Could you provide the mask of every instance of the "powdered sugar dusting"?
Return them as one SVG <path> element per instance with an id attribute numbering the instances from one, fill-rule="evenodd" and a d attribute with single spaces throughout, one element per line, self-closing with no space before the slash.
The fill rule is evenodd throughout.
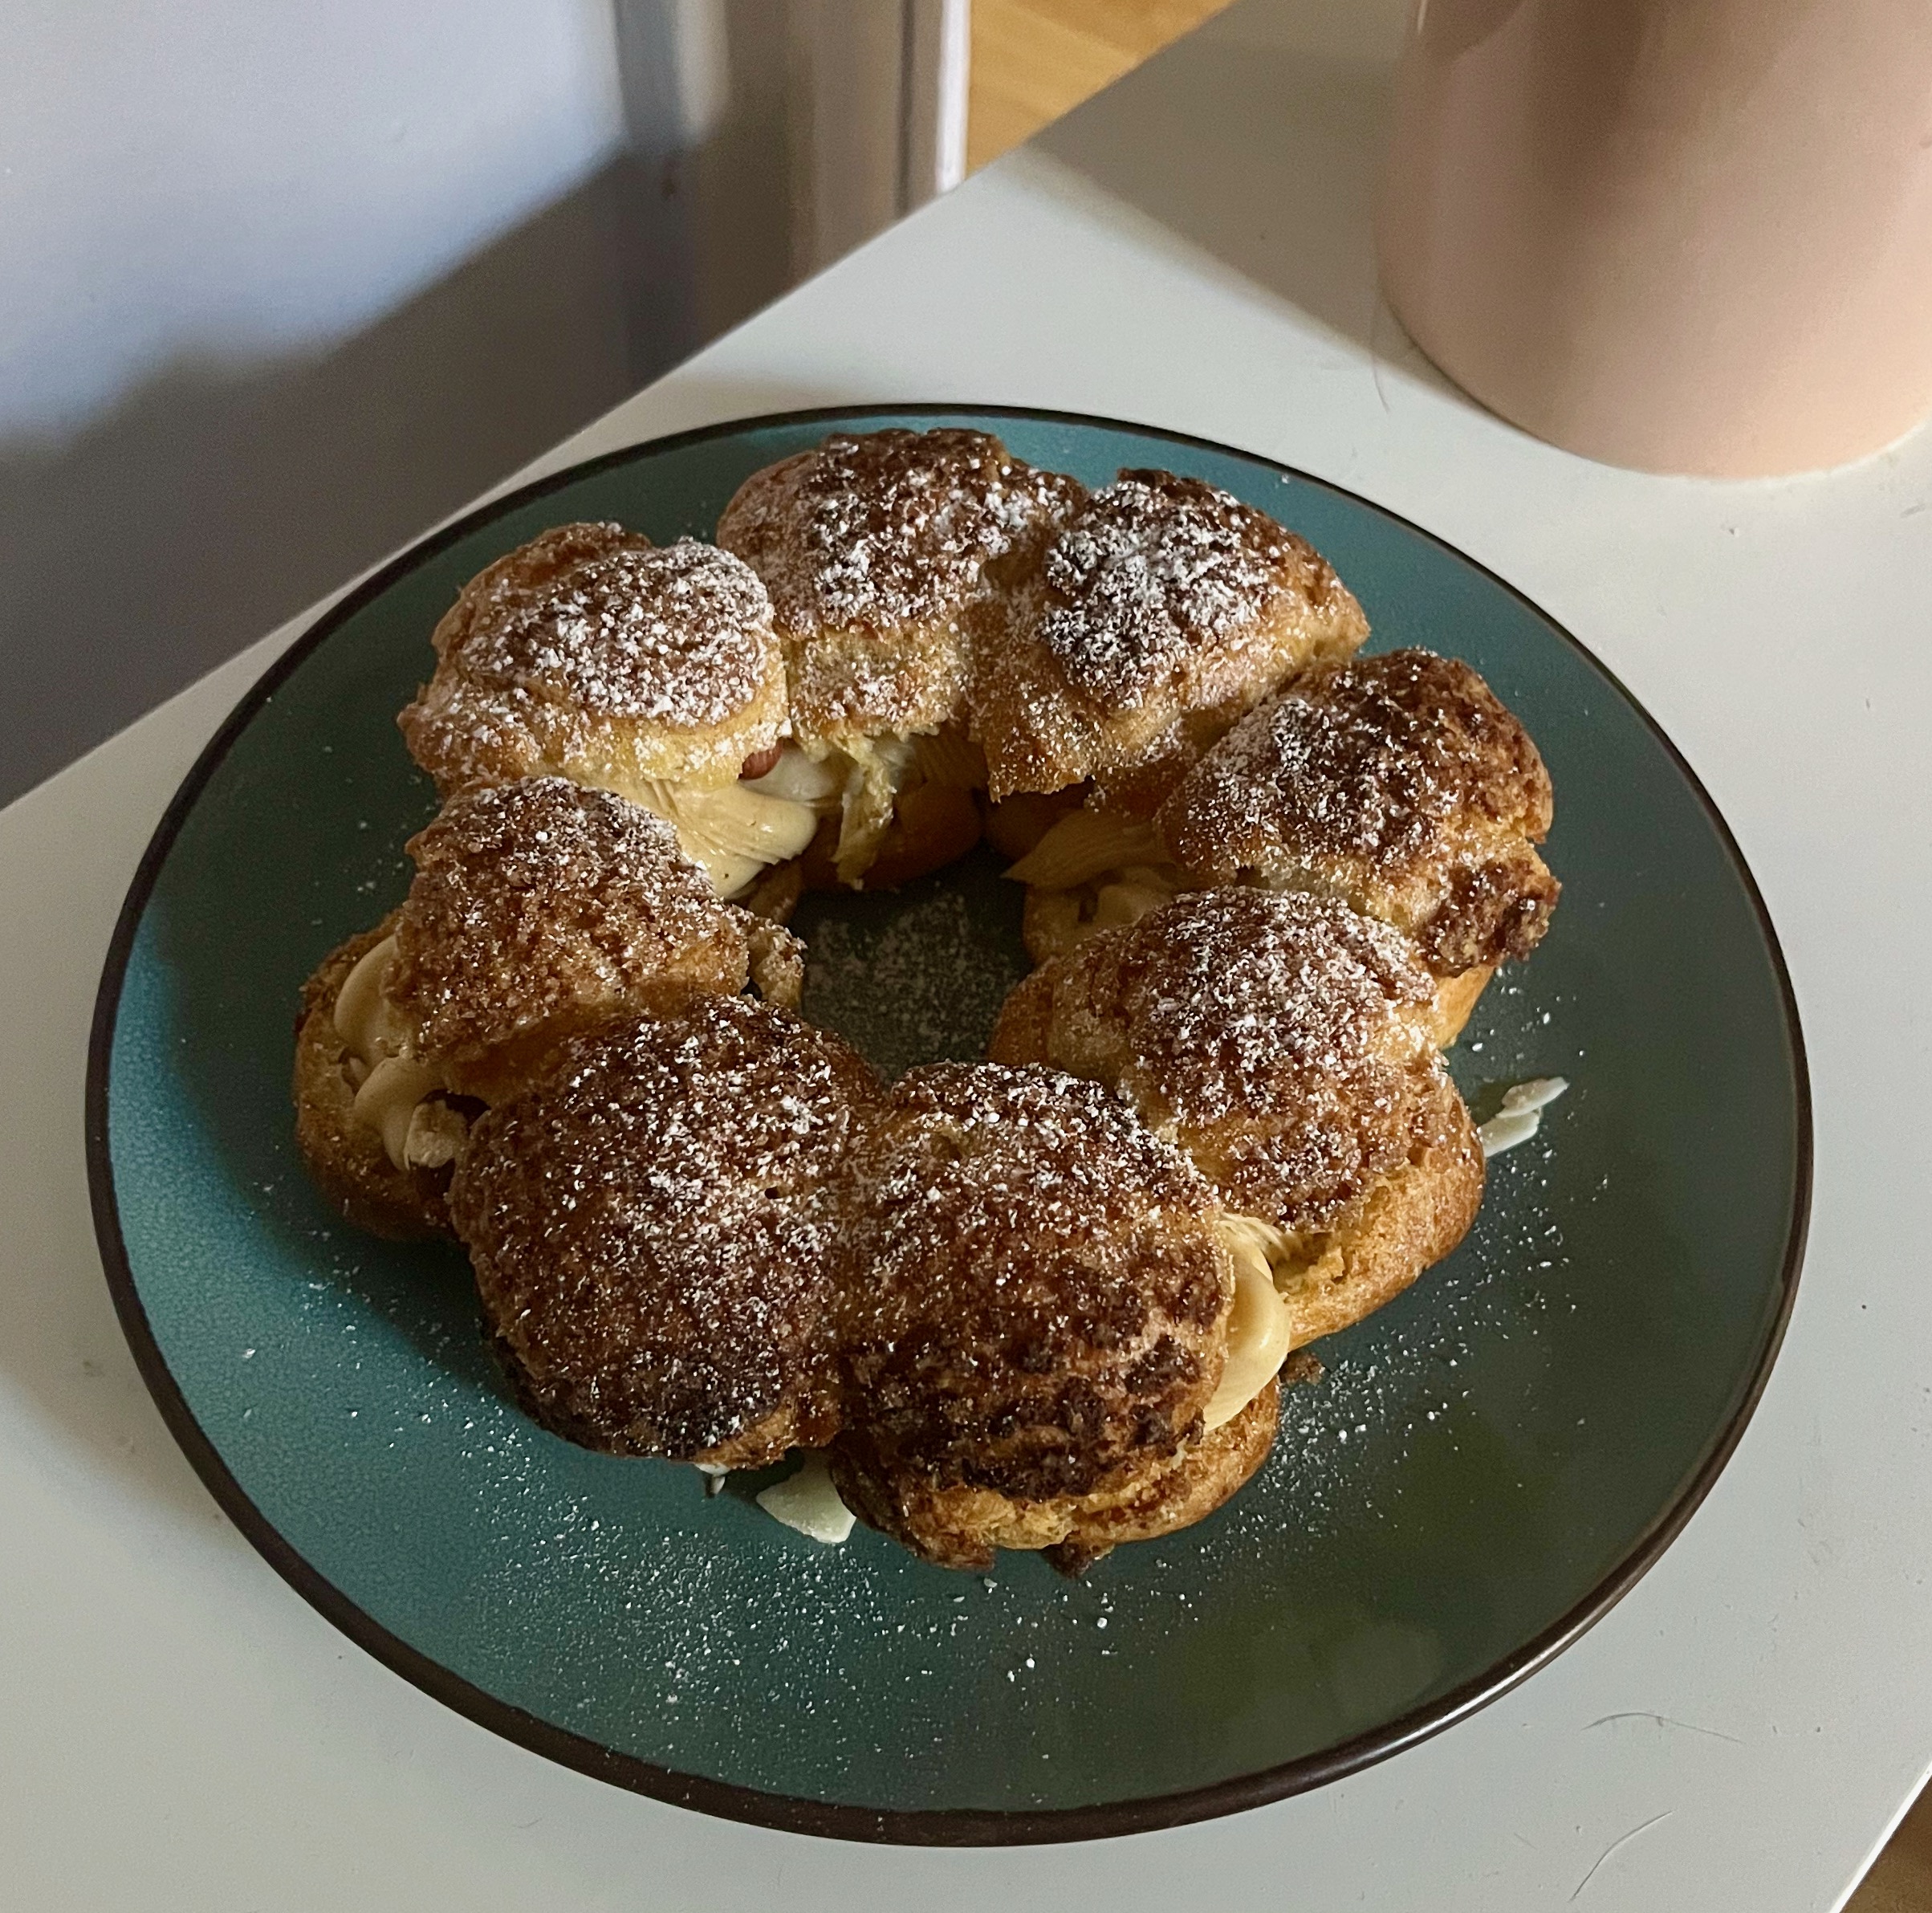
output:
<path id="1" fill-rule="evenodd" d="M 1050 967 L 1052 1013 L 1047 1041 L 1050 1060 L 1120 1082 L 1151 1124 L 1178 1138 L 1234 1209 L 1263 1216 L 1291 1233 L 1331 1227 L 1460 1110 L 1428 1032 L 1434 983 L 1401 934 L 1329 899 L 1232 889 L 1190 893 L 1127 927 L 1100 933 Z"/>
<path id="2" fill-rule="evenodd" d="M 1038 530 L 1080 489 L 1075 480 L 1031 467 L 1008 455 L 997 438 L 976 431 L 944 428 L 920 433 L 896 428 L 861 436 L 834 435 L 822 446 L 754 475 L 727 508 L 718 529 L 720 543 L 745 557 L 765 580 L 785 628 L 805 635 L 831 626 L 879 629 L 952 617 L 980 588 L 984 566 Z"/>
<path id="3" fill-rule="evenodd" d="M 1019 901 L 1014 887 L 999 883 L 997 860 L 981 853 L 966 872 L 957 865 L 938 878 L 923 880 L 893 896 L 808 897 L 795 920 L 810 940 L 803 1003 L 809 1019 L 845 1035 L 889 1081 L 917 1064 L 980 1054 L 1009 991 L 1027 971 L 1018 934 Z"/>
<path id="4" fill-rule="evenodd" d="M 514 569 L 476 580 L 478 595 L 445 652 L 445 664 L 478 685 L 576 705 L 603 716 L 647 720 L 690 728 L 722 724 L 753 698 L 771 673 L 774 643 L 769 600 L 755 572 L 731 554 L 686 538 L 661 548 L 616 525 L 563 528 L 580 535 L 560 566 L 544 566 L 536 582 Z"/>
<path id="5" fill-rule="evenodd" d="M 419 869 L 398 922 L 398 956 L 388 986 L 392 1000 L 414 1021 L 418 1054 L 465 1060 L 581 1004 L 616 1004 L 662 981 L 684 981 L 731 991 L 742 987 L 748 959 L 737 914 L 718 902 L 702 873 L 681 854 L 673 830 L 661 819 L 616 797 L 555 778 L 529 779 L 458 797 L 408 847 Z"/>
<path id="6" fill-rule="evenodd" d="M 1549 827 L 1548 777 L 1521 726 L 1466 664 L 1412 649 L 1310 669 L 1272 703 L 1247 716 L 1192 771 L 1163 811 L 1161 825 L 1177 854 L 1214 875 L 1232 875 L 1236 859 L 1266 870 L 1294 861 L 1317 867 L 1342 856 L 1386 872 L 1444 849 L 1452 829 L 1467 822 L 1515 824 L 1537 838 Z"/>
<path id="7" fill-rule="evenodd" d="M 743 997 L 697 996 L 664 1016 L 613 1024 L 573 1044 L 543 1085 L 482 1118 L 451 1189 L 452 1214 L 471 1252 L 486 1314 L 511 1355 L 526 1402 L 551 1427 L 617 1452 L 690 1455 L 741 1436 L 775 1414 L 791 1415 L 775 1449 L 829 1436 L 824 1366 L 835 1237 L 829 1180 L 872 1083 L 863 1064 L 836 1038 Z"/>
<path id="8" fill-rule="evenodd" d="M 1123 1101 L 1097 1084 L 1043 1068 L 986 1064 L 931 1064 L 902 1077 L 852 1152 L 852 1221 L 860 1256 L 844 1347 L 855 1384 L 849 1415 L 887 1472 L 909 1467 L 933 1484 L 964 1484 L 1031 1498 L 1084 1493 L 1132 1457 L 1166 1455 L 1198 1425 L 1229 1299 L 1224 1262 L 1210 1231 L 1210 1191 L 1178 1150 L 1151 1134 Z"/>
<path id="9" fill-rule="evenodd" d="M 1275 522 L 1227 494 L 1199 481 L 1150 471 L 1129 471 L 1092 497 L 1049 548 L 1044 563 L 1044 580 L 1055 600 L 1039 621 L 1039 635 L 1075 686 L 1092 696 L 1132 708 L 1194 651 L 1234 641 L 1265 616 L 1281 589 L 1283 567 L 1300 567 L 1308 547 Z"/>
<path id="10" fill-rule="evenodd" d="M 1433 983 L 1398 934 L 1328 899 L 1227 889 L 1194 893 L 1088 946 L 1086 975 L 1115 982 L 1121 1012 L 1130 1020 L 1137 1062 L 1157 1075 L 1163 1099 L 1194 1122 L 1209 1123 L 1240 1111 L 1260 1111 L 1324 1081 L 1348 1081 L 1377 1060 L 1407 1060 L 1425 1041 L 1417 1018 L 1403 1015 L 1433 1000 Z"/>
<path id="11" fill-rule="evenodd" d="M 908 1073 L 890 1094 L 892 1113 L 919 1134 L 928 1125 L 959 1140 L 929 1158 L 914 1151 L 898 1158 L 871 1188 L 888 1206 L 920 1209 L 935 1164 L 972 1159 L 972 1172 L 959 1179 L 976 1185 L 968 1226 L 973 1233 L 1017 1234 L 1029 1252 L 1086 1234 L 1100 1213 L 1145 1203 L 1182 1211 L 1205 1210 L 1208 1195 L 1183 1156 L 1140 1123 L 1128 1102 L 1097 1083 L 1047 1068 L 951 1062 L 928 1065 Z M 1015 1227 L 1021 1210 L 1037 1211 L 1043 1231 Z"/>

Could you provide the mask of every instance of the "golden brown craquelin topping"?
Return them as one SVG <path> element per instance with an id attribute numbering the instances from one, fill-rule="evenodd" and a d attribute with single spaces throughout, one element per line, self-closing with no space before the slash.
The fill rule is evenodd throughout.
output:
<path id="1" fill-rule="evenodd" d="M 663 547 L 614 523 L 560 527 L 484 572 L 465 590 L 433 639 L 440 657 L 478 686 L 521 690 L 599 714 L 692 727 L 721 724 L 756 693 L 767 675 L 771 645 L 769 600 L 755 574 L 730 553 L 686 538 Z"/>
<path id="2" fill-rule="evenodd" d="M 1247 1409 L 1229 1423 L 1165 1454 L 1145 1454 L 1093 1492 L 1030 1500 L 1009 1496 L 985 1488 L 938 1483 L 916 1470 L 893 1467 L 883 1461 L 861 1433 L 848 1430 L 830 1457 L 834 1480 L 843 1502 L 870 1524 L 892 1536 L 924 1559 L 945 1567 L 982 1571 L 992 1567 L 999 1549 L 1044 1549 L 1049 1561 L 1067 1574 L 1078 1575 L 1122 1541 L 1153 1538 L 1199 1520 L 1228 1500 L 1262 1464 L 1272 1445 L 1279 1421 L 1279 1391 L 1272 1381 Z"/>
<path id="3" fill-rule="evenodd" d="M 397 954 L 387 983 L 389 999 L 414 1026 L 414 1054 L 452 1066 L 454 1073 L 538 1032 L 557 1034 L 670 983 L 734 994 L 746 984 L 749 955 L 740 914 L 718 902 L 701 872 L 682 856 L 669 824 L 613 796 L 547 777 L 458 796 L 408 846 L 418 869 L 397 925 Z"/>
<path id="4" fill-rule="evenodd" d="M 551 771 L 621 788 L 640 776 L 729 778 L 747 754 L 772 744 L 783 714 L 783 664 L 765 590 L 754 572 L 731 554 L 685 538 L 664 547 L 615 523 L 576 523 L 551 529 L 490 566 L 466 584 L 433 636 L 439 661 L 432 680 L 397 719 L 412 754 L 447 792 Z"/>
<path id="5" fill-rule="evenodd" d="M 1180 1152 L 1151 1135 L 1124 1104 L 1098 1087 L 1051 1070 L 948 1063 L 913 1070 L 892 1088 L 877 1117 L 855 1142 L 846 1174 L 853 1269 L 842 1342 L 849 1381 L 848 1416 L 889 1470 L 1032 1499 L 1086 1492 L 1193 1435 L 1218 1379 L 1232 1285 L 1229 1261 L 1211 1227 L 1218 1207 Z"/>
<path id="6" fill-rule="evenodd" d="M 1047 550 L 1043 573 L 1049 598 L 1037 633 L 1076 689 L 1108 704 L 1132 706 L 1186 672 L 1210 678 L 1214 653 L 1237 649 L 1283 596 L 1292 594 L 1320 608 L 1344 593 L 1332 570 L 1307 543 L 1263 514 L 1202 481 L 1157 470 L 1129 470 L 1092 496 Z"/>
<path id="7" fill-rule="evenodd" d="M 693 995 L 661 1004 L 658 1016 L 610 1024 L 571 1044 L 537 1085 L 479 1120 L 450 1189 L 451 1215 L 471 1255 L 486 1316 L 527 1406 L 559 1433 L 610 1451 L 692 1459 L 760 1427 L 772 1432 L 769 1454 L 828 1440 L 837 1425 L 828 1361 L 838 1229 L 828 1184 L 874 1083 L 863 1060 L 836 1037 L 750 999 Z"/>
<path id="8" fill-rule="evenodd" d="M 1045 967 L 1018 991 L 993 1040 L 994 1057 L 1042 1060 L 1120 1089 L 1152 1127 L 1177 1139 L 1233 1210 L 1260 1216 L 1293 1235 L 1333 1227 L 1365 1198 L 1378 1179 L 1416 1154 L 1441 1065 L 1430 1036 L 1434 983 L 1400 934 L 1330 899 L 1233 889 L 1189 893 L 1128 926 L 1102 932 Z"/>
<path id="9" fill-rule="evenodd" d="M 920 433 L 895 428 L 863 435 L 840 435 L 753 476 L 731 501 L 718 525 L 719 543 L 746 560 L 767 584 L 782 627 L 801 635 L 836 626 L 888 632 L 902 625 L 951 618 L 981 587 L 984 566 L 1035 536 L 1080 489 L 1075 480 L 1036 470 L 1011 457 L 998 438 L 975 430 L 943 428 Z"/>
<path id="10" fill-rule="evenodd" d="M 969 614 L 987 590 L 986 567 L 1035 550 L 1082 488 L 1072 478 L 1037 470 L 1011 457 L 996 438 L 951 427 L 921 433 L 898 429 L 840 437 L 751 476 L 728 506 L 718 527 L 719 543 L 742 556 L 768 586 L 786 653 L 793 735 L 808 744 L 849 748 L 858 740 L 929 733 L 963 718 L 970 672 Z"/>
<path id="11" fill-rule="evenodd" d="M 1290 674 L 1316 658 L 1352 652 L 1368 633 L 1361 609 L 1318 552 L 1266 515 L 1202 481 L 1155 470 L 1127 470 L 1076 507 L 1033 566 L 1016 576 L 1004 600 L 988 613 L 976 654 L 974 732 L 986 749 L 994 799 L 1018 790 L 1051 791 L 1090 777 L 1149 811 L 1202 749 Z"/>
<path id="12" fill-rule="evenodd" d="M 1546 836 L 1552 818 L 1552 784 L 1526 731 L 1469 665 L 1417 649 L 1310 667 L 1275 701 L 1244 718 L 1190 771 L 1158 813 L 1157 827 L 1173 857 L 1200 880 L 1224 884 L 1243 877 L 1340 891 L 1358 907 L 1396 922 L 1415 937 L 1440 975 L 1527 953 L 1545 930 L 1559 888 L 1531 846 Z"/>

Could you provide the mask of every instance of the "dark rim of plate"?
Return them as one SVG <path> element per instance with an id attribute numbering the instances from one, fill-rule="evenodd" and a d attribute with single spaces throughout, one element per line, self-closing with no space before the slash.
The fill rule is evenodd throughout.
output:
<path id="1" fill-rule="evenodd" d="M 722 422 L 624 448 L 539 479 L 462 516 L 397 556 L 324 614 L 268 668 L 214 734 L 170 802 L 148 844 L 120 910 L 92 1014 L 86 1091 L 86 1151 L 94 1224 L 113 1302 L 142 1376 L 175 1439 L 224 1512 L 295 1590 L 378 1661 L 475 1723 L 571 1769 L 645 1795 L 730 1820 L 807 1834 L 865 1842 L 942 1846 L 1015 1845 L 1104 1838 L 1190 1823 L 1253 1808 L 1332 1781 L 1421 1742 L 1497 1699 L 1579 1638 L 1653 1566 L 1702 1501 L 1738 1444 L 1767 1382 L 1793 1306 L 1805 1243 L 1812 1182 L 1812 1125 L 1808 1071 L 1795 995 L 1775 930 L 1759 889 L 1722 815 L 1687 762 L 1649 714 L 1593 653 L 1506 580 L 1426 529 L 1342 487 L 1240 448 L 1159 427 L 1057 410 L 999 405 L 876 404 L 788 411 Z M 868 420 L 1020 420 L 1140 433 L 1242 460 L 1334 495 L 1400 525 L 1483 574 L 1527 607 L 1596 670 L 1645 724 L 1701 804 L 1747 896 L 1775 973 L 1791 1051 L 1796 1101 L 1797 1161 L 1777 1311 L 1758 1362 L 1690 1478 L 1625 1556 L 1574 1606 L 1523 1646 L 1457 1688 L 1367 1733 L 1283 1764 L 1180 1793 L 1051 1809 L 882 1810 L 775 1793 L 662 1767 L 562 1729 L 463 1680 L 384 1627 L 311 1566 L 271 1524 L 238 1484 L 171 1375 L 146 1317 L 122 1235 L 109 1147 L 110 1061 L 120 996 L 136 933 L 158 876 L 186 819 L 227 752 L 277 688 L 340 626 L 421 564 L 497 519 L 588 476 L 662 451 L 766 428 L 825 421 L 863 429 Z"/>

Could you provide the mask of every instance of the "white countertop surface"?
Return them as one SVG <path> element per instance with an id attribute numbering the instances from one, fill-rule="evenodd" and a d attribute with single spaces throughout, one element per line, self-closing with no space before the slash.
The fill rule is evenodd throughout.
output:
<path id="1" fill-rule="evenodd" d="M 1723 808 L 1761 883 L 1792 969 L 1811 1050 L 1819 1143 L 1810 1252 L 1788 1341 L 1755 1420 L 1713 1494 L 1658 1566 L 1579 1645 L 1493 1707 L 1417 1748 L 1328 1789 L 1234 1818 L 1091 1846 L 977 1852 L 860 1848 L 718 1822 L 612 1789 L 492 1737 L 368 1660 L 283 1584 L 214 1508 L 150 1406 L 112 1315 L 89 1219 L 81 1144 L 82 1074 L 93 990 L 120 895 L 173 787 L 230 705 L 306 619 L 274 635 L 0 815 L 0 1028 L 8 1063 L 0 1135 L 0 1896 L 33 1908 L 523 1908 L 1178 1907 L 1233 1903 L 1450 1909 L 1827 1909 L 1844 1897 L 1932 1762 L 1932 1286 L 1926 1272 L 1928 1007 L 1919 967 L 1932 932 L 1932 809 L 1919 752 L 1932 684 L 1932 430 L 1836 475 L 1744 486 L 1659 481 L 1585 463 L 1530 440 L 1478 409 L 1429 370 L 1377 301 L 1366 226 L 1397 6 L 1248 0 L 1045 136 L 862 250 L 555 451 L 543 467 L 718 418 L 831 403 L 951 399 L 1091 411 L 1219 438 L 1309 470 L 1412 517 L 1503 575 L 1592 646 L 1668 728 Z"/>

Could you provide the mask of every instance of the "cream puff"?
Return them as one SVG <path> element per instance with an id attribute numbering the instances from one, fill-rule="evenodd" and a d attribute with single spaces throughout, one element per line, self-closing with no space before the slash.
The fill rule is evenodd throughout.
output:
<path id="1" fill-rule="evenodd" d="M 572 1441 L 615 1455 L 653 1455 L 727 1467 L 754 1467 L 832 1439 L 840 1422 L 834 1340 L 841 1239 L 834 1182 L 853 1129 L 876 1092 L 869 1069 L 845 1044 L 771 1004 L 689 991 L 661 1000 L 650 1015 L 610 1022 L 563 1046 L 544 1072 L 478 1120 L 449 1189 L 449 1212 L 474 1267 L 486 1326 L 523 1405 L 543 1426 Z"/>
<path id="2" fill-rule="evenodd" d="M 987 611 L 974 655 L 972 731 L 986 755 L 991 800 L 1092 783 L 1102 807 L 1143 820 L 1194 757 L 1291 674 L 1317 658 L 1348 655 L 1364 641 L 1368 625 L 1359 605 L 1318 552 L 1265 514 L 1201 480 L 1156 470 L 1129 470 L 1082 501 Z"/>
<path id="3" fill-rule="evenodd" d="M 1153 820 L 1157 852 L 1186 887 L 1237 883 L 1332 896 L 1405 932 L 1438 982 L 1439 1040 L 1451 1041 L 1499 963 L 1528 955 L 1546 932 L 1560 888 L 1536 849 L 1552 824 L 1553 796 L 1549 775 L 1528 733 L 1469 665 L 1415 649 L 1312 667 L 1268 704 L 1245 718 L 1187 773 Z"/>
<path id="4" fill-rule="evenodd" d="M 1484 1182 L 1481 1146 L 1434 1042 L 1435 982 L 1401 934 L 1332 899 L 1233 888 L 1186 894 L 1129 926 L 1103 931 L 1037 971 L 1009 996 L 988 1051 L 999 1062 L 1045 1064 L 1088 1077 L 1125 1097 L 1151 1129 L 1182 1149 L 1230 1211 L 1251 1345 L 1279 1357 L 1377 1309 L 1454 1248 L 1474 1218 Z"/>
<path id="5" fill-rule="evenodd" d="M 414 1234 L 447 1227 L 442 1192 L 475 1113 L 513 1092 L 563 1039 L 675 985 L 733 995 L 754 978 L 768 995 L 795 1003 L 802 974 L 799 944 L 784 931 L 719 902 L 663 820 L 611 795 L 553 778 L 527 779 L 458 796 L 407 848 L 417 868 L 406 902 L 379 926 L 332 952 L 304 989 L 294 1077 L 299 1142 L 322 1186 L 346 1214 L 384 1234 Z"/>
<path id="6" fill-rule="evenodd" d="M 986 1567 L 997 1549 L 1047 1549 L 1066 1566 L 1082 1566 L 1116 1541 L 1163 1532 L 1210 1512 L 1260 1463 L 1275 1431 L 1275 1402 L 1265 1374 L 1241 1402 L 1222 1398 L 1235 1300 L 1233 1262 L 1214 1195 L 1175 1146 L 1153 1136 L 1120 1100 L 1092 1083 L 1045 1068 L 949 1064 L 917 1068 L 896 1083 L 854 1143 L 844 1178 L 849 1269 L 840 1345 L 848 1384 L 845 1429 L 832 1454 L 833 1477 L 850 1508 L 927 1560 L 952 1567 Z"/>
<path id="7" fill-rule="evenodd" d="M 983 760 L 966 736 L 972 621 L 994 589 L 994 576 L 1035 552 L 1083 490 L 1075 480 L 1033 468 L 1011 456 L 997 438 L 977 430 L 946 428 L 840 435 L 755 473 L 740 486 L 718 524 L 718 543 L 742 558 L 767 584 L 787 665 L 791 745 L 816 769 L 816 785 L 839 800 L 829 857 L 840 881 L 893 883 L 952 860 L 978 839 L 980 815 L 971 792 L 986 781 Z"/>

